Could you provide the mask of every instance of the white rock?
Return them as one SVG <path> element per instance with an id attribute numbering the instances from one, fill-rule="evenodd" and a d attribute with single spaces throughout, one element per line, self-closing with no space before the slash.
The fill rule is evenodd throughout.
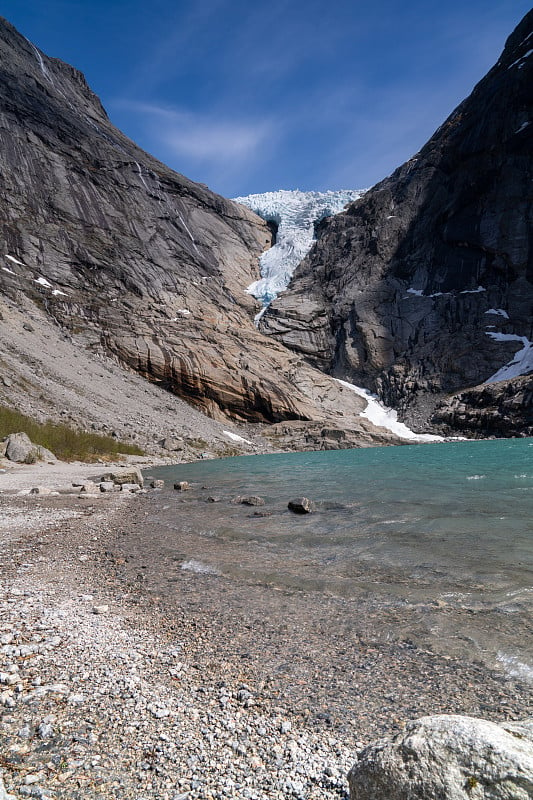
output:
<path id="1" fill-rule="evenodd" d="M 379 741 L 363 750 L 348 776 L 351 800 L 447 800 L 531 800 L 533 796 L 533 718 L 517 723 L 496 723 L 458 715 L 436 715 L 422 718 L 407 725 L 406 731 L 393 739 Z"/>
<path id="2" fill-rule="evenodd" d="M 98 615 L 99 614 L 105 614 L 109 612 L 109 605 L 104 604 L 102 605 L 94 606 L 92 610 L 93 613 Z"/>

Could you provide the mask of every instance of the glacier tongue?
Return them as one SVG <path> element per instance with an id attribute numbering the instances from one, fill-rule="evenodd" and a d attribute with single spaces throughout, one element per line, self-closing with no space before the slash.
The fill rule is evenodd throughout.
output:
<path id="1" fill-rule="evenodd" d="M 246 291 L 256 297 L 266 306 L 282 291 L 286 288 L 295 269 L 311 248 L 315 237 L 315 222 L 343 211 L 345 205 L 356 200 L 363 195 L 365 190 L 347 190 L 320 192 L 304 192 L 297 190 L 280 190 L 273 192 L 269 192 L 234 198 L 238 202 L 248 207 L 264 220 L 276 223 L 278 227 L 275 244 L 260 257 L 260 267 L 262 278 L 248 286 Z"/>

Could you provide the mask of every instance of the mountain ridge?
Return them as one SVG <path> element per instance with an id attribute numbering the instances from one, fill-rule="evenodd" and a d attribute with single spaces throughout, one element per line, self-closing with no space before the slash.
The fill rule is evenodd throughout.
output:
<path id="1" fill-rule="evenodd" d="M 533 12 L 529 12 L 510 36 L 499 60 L 417 154 L 349 207 L 347 211 L 324 221 L 314 248 L 297 269 L 287 291 L 276 299 L 262 318 L 261 330 L 302 355 L 319 369 L 375 391 L 388 405 L 398 408 L 406 421 L 431 428 L 438 420 L 432 412 L 452 395 L 482 383 L 512 360 L 524 339 L 532 346 L 533 268 L 533 205 L 530 188 L 533 175 L 533 89 L 532 70 Z M 478 414 L 478 426 L 457 429 L 470 435 L 493 435 L 494 408 L 489 405 L 484 421 Z M 532 434 L 531 425 L 517 412 L 513 435 Z M 504 309 L 505 315 L 487 322 L 489 309 Z"/>
<path id="2" fill-rule="evenodd" d="M 296 446 L 303 440 L 313 446 L 363 445 L 398 442 L 396 436 L 360 417 L 365 400 L 345 395 L 333 379 L 310 367 L 284 347 L 256 331 L 252 320 L 260 305 L 244 289 L 259 277 L 258 258 L 272 238 L 266 223 L 247 209 L 174 172 L 143 151 L 111 124 L 102 106 L 77 70 L 45 55 L 5 21 L 0 21 L 0 143 L 5 157 L 0 182 L 1 249 L 0 290 L 0 338 L 4 343 L 1 368 L 10 376 L 11 386 L 0 386 L 0 402 L 23 397 L 26 377 L 15 373 L 16 361 L 7 358 L 14 324 L 37 326 L 42 337 L 62 335 L 72 348 L 95 358 L 112 358 L 123 370 L 131 369 L 221 422 L 284 424 L 283 446 Z M 29 412 L 39 414 L 53 407 L 46 384 L 33 374 Z M 24 354 L 24 338 L 17 339 L 19 359 L 35 360 L 34 353 Z M 54 373 L 53 364 L 43 362 L 41 372 Z M 330 439 L 323 432 L 343 431 L 343 436 Z M 46 324 L 58 329 L 47 333 Z"/>

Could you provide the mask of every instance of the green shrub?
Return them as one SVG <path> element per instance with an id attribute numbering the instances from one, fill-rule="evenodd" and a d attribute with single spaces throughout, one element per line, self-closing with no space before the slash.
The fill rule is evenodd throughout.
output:
<path id="1" fill-rule="evenodd" d="M 34 444 L 42 446 L 54 453 L 57 458 L 66 461 L 95 461 L 99 459 L 110 460 L 120 454 L 142 455 L 143 451 L 138 446 L 124 443 L 116 440 L 112 437 L 85 432 L 77 431 L 65 425 L 58 424 L 48 421 L 42 424 L 35 421 L 23 414 L 7 407 L 0 406 L 0 441 L 11 433 L 25 432 Z"/>

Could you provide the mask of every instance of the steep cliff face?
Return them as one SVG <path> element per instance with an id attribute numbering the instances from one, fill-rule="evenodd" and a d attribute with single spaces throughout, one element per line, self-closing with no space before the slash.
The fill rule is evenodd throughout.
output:
<path id="1" fill-rule="evenodd" d="M 533 11 L 528 14 L 509 38 L 500 60 L 418 154 L 371 190 L 344 213 L 322 222 L 318 243 L 297 270 L 288 291 L 276 300 L 262 319 L 262 330 L 301 354 L 319 368 L 377 391 L 386 402 L 400 409 L 409 421 L 427 421 L 438 399 L 487 380 L 532 341 L 533 286 Z"/>
<path id="2" fill-rule="evenodd" d="M 0 250 L 0 334 L 5 354 L 9 349 L 9 319 L 35 318 L 44 337 L 44 320 L 59 327 L 75 346 L 96 356 L 105 353 L 216 418 L 250 422 L 311 421 L 336 429 L 349 425 L 362 442 L 397 440 L 358 416 L 366 403 L 355 395 L 344 398 L 335 381 L 304 364 L 299 357 L 255 329 L 252 318 L 261 306 L 244 289 L 259 276 L 258 257 L 273 239 L 267 224 L 248 210 L 175 173 L 136 146 L 111 124 L 103 108 L 78 71 L 56 59 L 48 58 L 4 20 L 0 20 Z M 52 406 L 51 398 L 43 398 L 43 409 Z M 17 342 L 17 352 L 22 353 L 23 339 Z M 52 366 L 42 362 L 44 374 Z"/>

